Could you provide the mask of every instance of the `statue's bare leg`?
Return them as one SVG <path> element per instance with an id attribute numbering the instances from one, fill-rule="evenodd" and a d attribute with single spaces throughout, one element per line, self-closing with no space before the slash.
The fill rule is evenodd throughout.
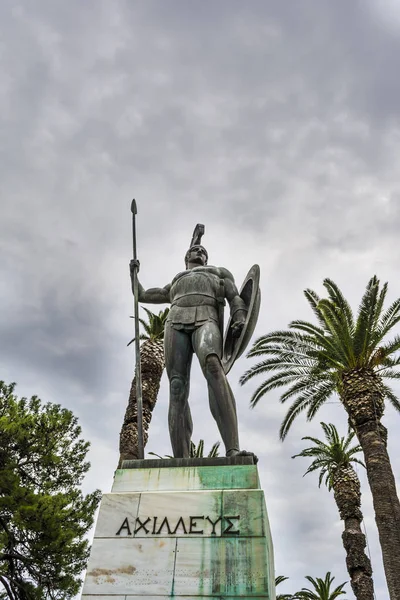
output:
<path id="1" fill-rule="evenodd" d="M 239 452 L 239 446 L 238 427 L 236 411 L 236 403 L 222 366 L 220 358 L 222 347 L 222 340 L 218 325 L 212 321 L 208 321 L 193 333 L 193 345 L 208 385 L 210 409 L 219 429 L 226 451 L 227 455 L 235 454 Z"/>
<path id="2" fill-rule="evenodd" d="M 238 453 L 239 451 L 239 443 L 238 426 L 235 399 L 228 383 L 219 358 L 217 355 L 213 354 L 207 356 L 205 363 L 204 374 L 206 378 L 208 386 L 210 410 L 216 422 L 222 438 L 227 456 Z"/>
<path id="3" fill-rule="evenodd" d="M 188 400 L 190 384 L 190 371 L 193 353 L 190 334 L 183 331 L 178 331 L 174 329 L 167 323 L 165 329 L 164 341 L 165 353 L 165 361 L 166 369 L 169 380 L 170 393 L 169 412 L 168 418 L 171 443 L 174 457 L 179 458 L 188 458 L 190 455 L 190 444 L 193 427 Z"/>

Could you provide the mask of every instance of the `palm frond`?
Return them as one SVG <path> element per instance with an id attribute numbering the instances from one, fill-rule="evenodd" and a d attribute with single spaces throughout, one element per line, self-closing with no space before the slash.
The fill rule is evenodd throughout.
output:
<path id="1" fill-rule="evenodd" d="M 390 379 L 400 379 L 400 372 L 397 372 L 392 369 L 387 368 L 383 367 L 383 368 L 376 370 L 376 372 L 381 378 Z"/>
<path id="2" fill-rule="evenodd" d="M 389 400 L 392 405 L 396 410 L 400 412 L 400 403 L 397 397 L 394 393 L 392 389 L 388 386 L 384 384 L 383 383 L 383 387 L 384 397 Z"/>
<path id="3" fill-rule="evenodd" d="M 165 323 L 167 319 L 169 312 L 169 306 L 165 309 L 160 311 L 158 315 L 157 315 L 148 309 L 144 307 L 141 308 L 146 312 L 148 319 L 147 321 L 140 317 L 138 318 L 139 322 L 146 333 L 144 335 L 143 333 L 138 337 L 142 340 L 162 340 L 164 337 L 164 333 Z M 128 346 L 135 341 L 135 337 L 126 345 Z"/>
<path id="4" fill-rule="evenodd" d="M 144 341 L 149 339 L 149 336 L 145 334 L 140 334 L 139 337 L 140 340 Z M 137 338 L 133 338 L 127 345 L 128 346 L 132 344 L 135 340 Z"/>
<path id="5" fill-rule="evenodd" d="M 200 439 L 197 445 L 191 440 L 190 445 L 190 458 L 203 458 L 204 454 L 204 440 Z M 213 443 L 213 446 L 208 454 L 208 458 L 217 457 L 219 453 L 220 442 Z"/>
<path id="6" fill-rule="evenodd" d="M 149 451 L 148 454 L 156 457 L 160 459 L 163 459 L 168 457 L 164 457 L 159 455 L 158 454 L 151 451 Z"/>
<path id="7" fill-rule="evenodd" d="M 307 336 L 291 330 L 278 330 L 262 336 L 254 342 L 249 354 L 255 349 L 259 349 L 269 345 L 272 343 L 282 344 L 284 343 L 290 345 L 294 344 L 300 346 L 303 342 L 305 346 L 315 343 L 314 339 L 310 336 Z"/>
<path id="8" fill-rule="evenodd" d="M 251 350 L 251 357 L 266 356 L 297 356 L 305 359 L 315 357 L 319 351 L 318 345 L 314 345 L 310 342 L 304 343 L 304 341 L 289 342 L 283 342 L 280 344 L 270 344 L 258 345 L 256 349 L 254 346 Z"/>
<path id="9" fill-rule="evenodd" d="M 389 356 L 383 359 L 380 367 L 376 368 L 375 371 L 377 373 L 388 368 L 399 366 L 400 366 L 400 356 L 398 356 L 394 358 Z"/>
<path id="10" fill-rule="evenodd" d="M 304 436 L 300 439 L 303 441 L 305 441 L 305 440 L 313 442 L 317 447 L 320 446 L 321 448 L 325 448 L 326 447 L 326 443 L 312 436 Z M 306 451 L 308 452 L 315 449 L 312 448 L 308 448 L 303 451 Z M 325 425 L 326 424 L 321 422 L 320 424 L 324 427 Z"/>
<path id="11" fill-rule="evenodd" d="M 209 458 L 217 457 L 219 454 L 220 441 L 214 443 L 208 455 Z"/>
<path id="12" fill-rule="evenodd" d="M 303 292 L 313 312 L 322 328 L 326 331 L 326 325 L 324 320 L 318 308 L 318 305 L 320 301 L 320 298 L 316 292 L 308 288 Z"/>
<path id="13" fill-rule="evenodd" d="M 300 347 L 303 351 L 307 350 L 325 356 L 326 360 L 338 368 L 343 368 L 346 364 L 347 358 L 340 344 L 334 335 L 325 333 L 311 324 L 300 320 L 290 322 L 289 327 L 297 330 L 298 331 L 303 331 L 308 334 L 302 341 Z"/>
<path id="14" fill-rule="evenodd" d="M 287 375 L 284 371 L 283 373 L 279 373 L 272 376 L 265 381 L 261 383 L 259 387 L 255 391 L 252 396 L 250 401 L 250 405 L 253 409 L 261 398 L 268 392 L 279 387 L 290 384 L 298 379 L 298 375 Z"/>
<path id="15" fill-rule="evenodd" d="M 400 350 L 400 336 L 396 335 L 391 341 L 384 344 L 379 347 L 379 349 L 382 353 L 385 358 L 390 357 L 390 355 L 399 350 Z"/>
<path id="16" fill-rule="evenodd" d="M 385 282 L 382 287 L 378 295 L 374 319 L 372 328 L 374 332 L 378 326 L 382 316 L 382 312 L 387 292 L 388 287 L 388 283 L 386 282 Z"/>
<path id="17" fill-rule="evenodd" d="M 141 324 L 143 328 L 147 335 L 150 335 L 151 330 L 150 323 L 146 322 L 143 318 L 138 318 L 139 323 Z"/>
<path id="18" fill-rule="evenodd" d="M 385 312 L 384 307 L 388 287 L 386 283 L 382 286 L 375 275 L 369 281 L 360 302 L 356 319 L 349 304 L 337 284 L 330 279 L 323 280 L 328 296 L 321 299 L 313 290 L 307 289 L 304 294 L 317 319 L 317 325 L 301 319 L 290 322 L 287 330 L 276 330 L 260 337 L 255 341 L 247 356 L 261 358 L 260 362 L 246 371 L 240 380 L 241 385 L 258 375 L 266 377 L 254 393 L 250 403 L 253 408 L 268 392 L 278 388 L 286 387 L 279 400 L 283 403 L 290 399 L 291 404 L 280 429 L 280 436 L 283 440 L 297 415 L 306 410 L 307 421 L 313 419 L 318 411 L 332 394 L 337 393 L 340 399 L 343 389 L 343 372 L 355 369 L 372 369 L 380 379 L 400 379 L 400 355 L 400 335 L 387 342 L 382 338 L 400 319 L 400 299 L 396 300 Z M 386 398 L 400 411 L 400 404 L 393 392 L 387 385 L 383 389 Z M 343 438 L 335 443 L 344 443 L 350 449 L 350 440 Z"/>
<path id="19" fill-rule="evenodd" d="M 340 595 L 346 594 L 343 589 L 347 582 L 345 582 L 338 586 L 331 592 L 331 585 L 335 578 L 331 576 L 331 572 L 328 572 L 324 580 L 321 578 L 314 578 L 310 576 L 304 577 L 313 585 L 315 592 L 314 592 L 308 588 L 303 588 L 294 596 L 301 600 L 316 600 L 324 598 L 331 600 L 335 600 Z"/>
<path id="20" fill-rule="evenodd" d="M 356 434 L 355 435 L 355 431 L 350 429 L 348 433 L 346 438 L 342 438 L 343 446 L 344 451 L 347 451 L 353 441 L 354 438 Z M 359 445 L 356 446 L 358 452 L 360 448 L 361 450 L 361 446 Z"/>
<path id="21" fill-rule="evenodd" d="M 305 448 L 299 453 L 291 458 L 302 457 L 313 459 L 304 475 L 308 474 L 315 471 L 320 471 L 319 480 L 319 487 L 325 478 L 325 483 L 330 490 L 333 487 L 334 475 L 340 467 L 349 467 L 352 463 L 356 463 L 365 466 L 363 462 L 354 455 L 363 451 L 359 443 L 351 448 L 350 445 L 355 435 L 352 430 L 347 436 L 340 437 L 336 427 L 332 424 L 320 423 L 325 436 L 325 442 L 313 437 L 307 436 L 301 439 L 309 441 L 314 445 Z"/>
<path id="22" fill-rule="evenodd" d="M 400 298 L 395 300 L 381 316 L 377 328 L 377 332 L 379 336 L 378 342 L 399 322 L 400 318 Z"/>
<path id="23" fill-rule="evenodd" d="M 255 376 L 273 371 L 280 371 L 282 375 L 295 375 L 298 377 L 308 376 L 315 372 L 315 368 L 316 366 L 313 361 L 299 360 L 295 355 L 287 357 L 291 360 L 284 361 L 279 357 L 270 358 L 256 364 L 242 375 L 239 381 L 241 385 L 242 385 Z"/>
<path id="24" fill-rule="evenodd" d="M 303 320 L 294 320 L 288 325 L 292 329 L 297 329 L 305 332 L 319 342 L 319 344 L 323 347 L 327 345 L 328 339 L 325 331 L 321 328 L 314 325 L 313 324 Z"/>
<path id="25" fill-rule="evenodd" d="M 326 278 L 323 283 L 328 292 L 330 298 L 333 303 L 338 306 L 338 307 L 343 314 L 345 319 L 346 320 L 350 335 L 352 335 L 354 328 L 354 318 L 352 310 L 348 302 L 344 296 L 340 289 L 334 281 L 328 278 Z"/>
<path id="26" fill-rule="evenodd" d="M 311 421 L 318 411 L 322 406 L 335 391 L 335 384 L 332 382 L 324 382 L 319 385 L 318 389 L 313 395 L 313 399 L 308 409 L 307 414 L 307 421 Z"/>
<path id="27" fill-rule="evenodd" d="M 336 353 L 340 358 L 342 363 L 342 367 L 346 368 L 353 366 L 354 360 L 354 352 L 352 340 L 347 324 L 342 314 L 336 305 L 329 299 L 322 299 L 320 302 L 318 307 L 326 322 L 330 333 L 332 337 L 332 342 L 334 346 Z"/>
<path id="28" fill-rule="evenodd" d="M 297 397 L 288 410 L 280 427 L 279 434 L 281 440 L 284 440 L 293 422 L 298 415 L 302 412 L 307 409 L 312 400 L 312 395 L 314 390 L 313 388 L 310 390 L 306 389 L 300 394 Z"/>
<path id="29" fill-rule="evenodd" d="M 323 422 L 320 423 L 320 424 L 323 430 L 329 446 L 330 445 L 340 442 L 339 441 L 339 436 L 337 430 L 335 426 L 331 424 L 327 424 Z M 328 447 L 326 443 L 325 445 L 327 447 Z"/>
<path id="30" fill-rule="evenodd" d="M 203 457 L 204 447 L 204 441 L 205 440 L 201 439 L 197 447 L 196 453 L 196 457 L 201 458 L 199 457 Z"/>
<path id="31" fill-rule="evenodd" d="M 359 464 L 361 466 L 366 469 L 366 467 L 365 463 L 361 460 L 357 458 L 352 458 L 351 462 Z M 356 451 L 358 452 L 362 452 L 362 448 L 361 447 Z"/>
<path id="32" fill-rule="evenodd" d="M 327 372 L 321 372 L 317 374 L 313 372 L 311 375 L 300 377 L 297 380 L 288 390 L 281 395 L 280 400 L 281 403 L 285 403 L 289 399 L 301 392 L 307 389 L 310 389 L 323 384 L 327 383 L 331 384 L 335 389 L 336 387 L 335 373 Z"/>
<path id="33" fill-rule="evenodd" d="M 375 321 L 379 290 L 379 281 L 376 276 L 373 276 L 368 283 L 360 304 L 358 314 L 354 336 L 354 350 L 359 366 L 365 360 L 374 348 L 370 343 L 373 333 L 373 325 Z"/>
<path id="34" fill-rule="evenodd" d="M 336 329 L 341 346 L 346 350 L 346 355 L 348 356 L 349 364 L 354 364 L 353 333 L 354 335 L 354 320 L 353 313 L 349 304 L 337 284 L 330 279 L 326 278 L 323 283 L 328 292 L 330 306 L 336 325 Z"/>

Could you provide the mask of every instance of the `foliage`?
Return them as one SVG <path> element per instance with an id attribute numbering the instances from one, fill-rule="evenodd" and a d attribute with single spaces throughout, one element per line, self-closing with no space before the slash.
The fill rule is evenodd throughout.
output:
<path id="1" fill-rule="evenodd" d="M 200 439 L 198 446 L 192 440 L 190 446 L 190 458 L 202 458 L 204 455 L 204 440 Z M 213 445 L 207 456 L 209 458 L 215 457 L 219 456 L 219 450 L 220 442 L 213 443 Z M 166 455 L 163 457 L 153 452 L 149 452 L 150 455 L 155 456 L 161 459 L 164 458 L 170 459 L 174 457 L 170 455 Z"/>
<path id="2" fill-rule="evenodd" d="M 139 317 L 139 321 L 143 328 L 145 332 L 139 335 L 140 340 L 164 340 L 164 333 L 165 323 L 170 309 L 167 307 L 166 309 L 159 311 L 159 314 L 157 315 L 144 307 L 141 308 L 146 312 L 148 317 L 148 321 L 147 321 Z M 128 346 L 135 341 L 135 337 L 127 344 Z"/>
<path id="3" fill-rule="evenodd" d="M 319 487 L 324 480 L 329 490 L 333 489 L 336 504 L 341 518 L 344 522 L 344 531 L 342 535 L 343 544 L 346 554 L 346 563 L 352 589 L 357 600 L 374 600 L 374 587 L 372 577 L 372 569 L 370 559 L 365 553 L 366 540 L 361 530 L 362 519 L 360 481 L 351 463 L 356 463 L 366 466 L 355 455 L 363 449 L 360 444 L 350 447 L 356 433 L 351 432 L 345 437 L 340 437 L 334 425 L 321 423 L 325 435 L 326 443 L 314 437 L 306 436 L 301 439 L 310 441 L 314 444 L 293 457 L 301 456 L 313 459 L 305 474 L 319 470 Z"/>
<path id="4" fill-rule="evenodd" d="M 326 443 L 316 438 L 308 436 L 303 437 L 302 440 L 309 440 L 315 445 L 305 449 L 291 458 L 300 456 L 314 459 L 305 473 L 305 475 L 320 469 L 319 480 L 319 488 L 325 476 L 325 484 L 330 491 L 333 486 L 334 478 L 340 468 L 347 467 L 352 463 L 356 463 L 365 467 L 364 463 L 354 456 L 362 450 L 359 444 L 350 448 L 351 444 L 355 436 L 355 432 L 349 432 L 347 436 L 340 438 L 336 428 L 333 424 L 327 424 L 320 422 L 326 437 Z"/>
<path id="5" fill-rule="evenodd" d="M 99 491 L 83 496 L 79 486 L 90 465 L 85 459 L 89 445 L 80 438 L 81 430 L 72 412 L 50 403 L 44 404 L 35 396 L 28 400 L 14 395 L 15 384 L 7 385 L 0 381 L 0 463 L 1 477 L 0 500 L 0 582 L 4 589 L 2 597 L 14 600 L 67 599 L 76 596 L 81 583 L 79 576 L 85 567 L 88 556 L 88 541 L 84 538 L 93 523 L 94 514 L 100 498 Z"/>
<path id="6" fill-rule="evenodd" d="M 346 582 L 331 590 L 331 586 L 335 578 L 331 576 L 330 571 L 325 575 L 325 579 L 317 578 L 313 578 L 309 576 L 304 577 L 314 586 L 314 591 L 304 587 L 299 591 L 293 594 L 279 594 L 276 596 L 276 600 L 334 600 L 345 593 L 342 588 L 346 585 Z M 275 586 L 277 586 L 284 581 L 288 579 L 288 577 L 282 576 L 277 576 L 275 580 Z"/>
<path id="7" fill-rule="evenodd" d="M 276 600 L 294 600 L 294 598 L 292 594 L 277 594 L 276 596 Z M 288 579 L 288 577 L 280 575 L 275 578 L 275 587 L 276 587 L 283 582 Z"/>
<path id="8" fill-rule="evenodd" d="M 289 386 L 279 399 L 284 403 L 294 398 L 281 426 L 280 435 L 284 440 L 294 420 L 302 411 L 306 411 L 308 421 L 312 419 L 327 399 L 335 392 L 341 395 L 343 382 L 342 375 L 350 370 L 364 368 L 372 369 L 381 379 L 400 379 L 400 374 L 396 369 L 400 364 L 400 357 L 393 356 L 400 348 L 400 336 L 395 336 L 392 341 L 384 342 L 386 336 L 400 320 L 400 298 L 384 311 L 384 304 L 387 291 L 387 282 L 380 288 L 380 281 L 374 275 L 369 282 L 360 304 L 356 318 L 338 286 L 330 278 L 323 281 L 329 297 L 322 299 L 313 291 L 307 288 L 304 293 L 318 321 L 318 325 L 302 320 L 291 321 L 289 330 L 275 331 L 259 338 L 248 353 L 248 357 L 268 357 L 250 368 L 241 378 L 242 385 L 257 375 L 269 375 L 253 394 L 251 401 L 253 408 L 268 391 L 284 386 Z M 400 411 L 400 403 L 389 386 L 381 384 L 383 395 Z"/>
<path id="9" fill-rule="evenodd" d="M 163 343 L 165 323 L 170 309 L 166 308 L 157 315 L 149 310 L 144 308 L 148 316 L 148 322 L 140 318 L 140 322 L 144 331 L 139 337 L 143 342 L 140 347 L 140 357 L 142 384 L 143 444 L 146 445 L 148 438 L 148 432 L 154 409 L 157 401 L 161 379 L 165 365 L 164 360 L 164 348 Z M 137 399 L 136 376 L 135 372 L 132 382 L 127 406 L 120 434 L 119 452 L 120 450 L 119 467 L 120 469 L 124 460 L 139 459 L 137 416 Z M 128 346 L 136 339 L 132 338 Z"/>
<path id="10" fill-rule="evenodd" d="M 331 576 L 331 572 L 327 572 L 325 579 L 319 578 L 313 578 L 310 576 L 306 576 L 306 579 L 311 583 L 315 590 L 311 590 L 308 588 L 303 588 L 294 595 L 294 599 L 299 600 L 334 600 L 345 593 L 342 588 L 346 585 L 346 581 L 331 591 L 331 587 L 332 583 L 335 578 Z"/>
<path id="11" fill-rule="evenodd" d="M 280 437 L 284 440 L 295 418 L 305 410 L 308 421 L 312 419 L 332 394 L 337 394 L 349 417 L 349 425 L 355 432 L 363 451 L 379 535 L 386 578 L 391 600 L 400 599 L 400 580 L 396 574 L 400 572 L 400 506 L 394 475 L 387 449 L 387 430 L 381 422 L 385 406 L 385 399 L 389 400 L 396 410 L 400 411 L 400 402 L 384 380 L 400 378 L 399 365 L 400 335 L 387 342 L 386 337 L 400 321 L 400 299 L 395 300 L 388 308 L 384 308 L 388 284 L 381 285 L 375 275 L 368 283 L 355 317 L 340 288 L 330 279 L 323 280 L 328 296 L 322 299 L 312 290 L 305 290 L 305 296 L 317 320 L 317 324 L 301 320 L 292 321 L 287 330 L 273 332 L 262 337 L 255 342 L 248 356 L 264 356 L 264 360 L 249 369 L 240 380 L 242 384 L 259 374 L 268 376 L 253 394 L 251 402 L 253 407 L 268 391 L 283 387 L 287 388 L 280 398 L 282 403 L 291 402 L 280 428 Z M 344 546 L 349 547 L 350 529 L 343 534 Z M 366 579 L 370 574 L 370 565 L 364 558 Z M 359 531 L 359 556 L 361 560 L 362 535 Z M 342 487 L 340 495 L 343 500 L 346 492 Z M 352 586 L 354 591 L 356 580 L 352 577 Z M 370 589 L 372 580 L 364 582 Z M 354 497 L 359 495 L 359 491 L 354 489 Z M 347 554 L 347 563 L 350 558 L 352 552 Z"/>
<path id="12" fill-rule="evenodd" d="M 190 448 L 190 458 L 202 458 L 204 455 L 204 440 L 201 438 L 196 448 L 194 441 L 191 441 Z M 219 450 L 220 442 L 213 443 L 213 445 L 207 456 L 208 458 L 217 457 L 219 456 Z"/>

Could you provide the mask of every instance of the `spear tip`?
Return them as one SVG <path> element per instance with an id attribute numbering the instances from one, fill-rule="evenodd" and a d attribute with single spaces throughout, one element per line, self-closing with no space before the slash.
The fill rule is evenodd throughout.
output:
<path id="1" fill-rule="evenodd" d="M 135 215 L 137 214 L 137 210 L 136 201 L 137 200 L 133 199 L 131 205 L 131 212 Z"/>

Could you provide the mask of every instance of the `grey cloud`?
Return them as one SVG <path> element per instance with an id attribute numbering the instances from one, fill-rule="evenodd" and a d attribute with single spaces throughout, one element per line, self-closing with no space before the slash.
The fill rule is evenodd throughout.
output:
<path id="1" fill-rule="evenodd" d="M 307 1 L 302 3 L 221 1 L 217 3 L 150 1 L 146 2 L 21 3 L 0 6 L 3 46 L 0 106 L 1 146 L 0 327 L 2 375 L 18 381 L 21 394 L 39 393 L 44 399 L 58 401 L 79 413 L 85 434 L 93 440 L 91 484 L 108 489 L 117 460 L 118 435 L 133 373 L 133 353 L 124 346 L 131 337 L 132 302 L 127 267 L 131 252 L 129 201 L 135 196 L 139 206 L 138 227 L 141 276 L 144 285 L 166 284 L 183 266 L 183 259 L 195 222 L 206 223 L 205 241 L 213 263 L 227 265 L 240 284 L 252 262 L 260 262 L 263 306 L 256 334 L 286 326 L 293 318 L 312 318 L 301 291 L 309 285 L 321 293 L 324 276 L 337 280 L 355 307 L 372 273 L 390 281 L 390 300 L 400 296 L 398 281 L 398 92 L 392 60 L 398 55 L 399 35 L 375 18 L 367 3 Z M 273 393 L 253 411 L 247 410 L 252 386 L 239 387 L 236 381 L 249 364 L 244 357 L 233 368 L 231 379 L 237 399 L 243 446 L 258 453 L 274 537 L 278 571 L 292 576 L 287 589 L 302 587 L 304 573 L 320 576 L 330 568 L 340 582 L 347 579 L 340 539 L 341 528 L 332 497 L 302 475 L 306 467 L 289 457 L 299 451 L 301 435 L 319 435 L 319 420 L 331 420 L 346 429 L 346 418 L 339 404 L 326 405 L 314 424 L 299 419 L 284 445 L 277 440 L 277 432 L 285 411 Z M 209 447 L 219 436 L 207 409 L 206 389 L 199 370 L 195 366 L 191 397 L 196 440 L 203 436 Z M 148 450 L 168 454 L 167 415 L 167 383 L 164 379 L 151 430 Z M 371 548 L 379 598 L 386 594 L 377 538 L 371 532 Z M 397 416 L 388 408 L 389 446 L 398 472 Z M 370 498 L 366 500 L 367 527 L 374 531 Z"/>

